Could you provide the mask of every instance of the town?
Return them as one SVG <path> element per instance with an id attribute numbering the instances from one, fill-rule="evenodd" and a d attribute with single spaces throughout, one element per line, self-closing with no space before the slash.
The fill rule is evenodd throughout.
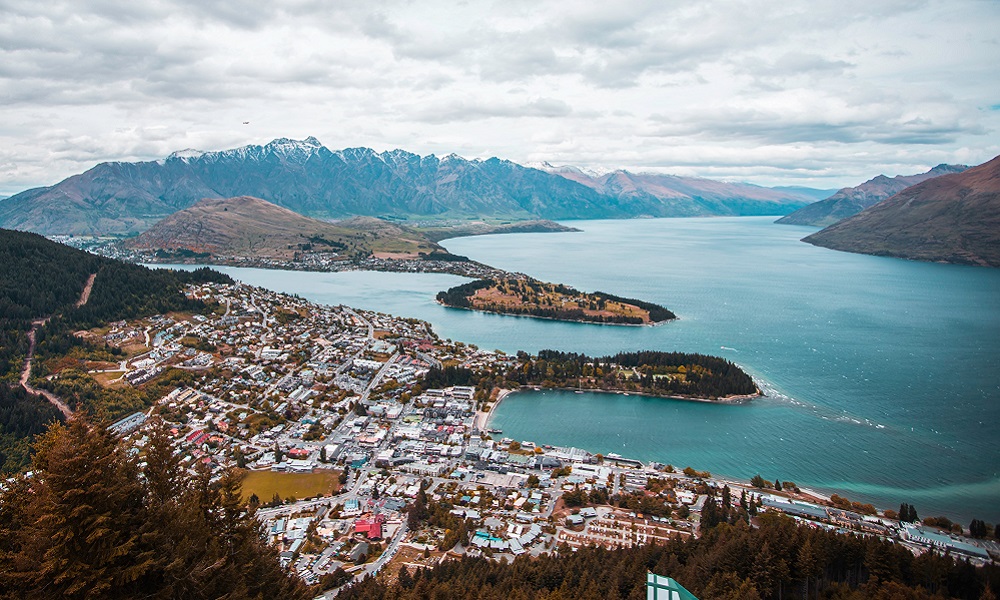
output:
<path id="1" fill-rule="evenodd" d="M 259 268 L 298 271 L 341 272 L 358 270 L 411 273 L 443 273 L 478 279 L 507 279 L 522 280 L 528 277 L 522 273 L 513 273 L 458 256 L 433 254 L 415 258 L 384 258 L 374 255 L 359 257 L 349 257 L 336 252 L 303 251 L 297 253 L 292 260 L 254 256 L 232 255 L 171 254 L 139 251 L 126 248 L 119 244 L 117 239 L 94 238 L 87 236 L 52 236 L 53 240 L 110 258 L 141 264 L 207 264 L 251 268 Z"/>
<path id="2" fill-rule="evenodd" d="M 186 291 L 211 309 L 201 314 L 160 315 L 134 322 L 119 322 L 85 333 L 123 351 L 124 361 L 94 373 L 106 385 L 143 386 L 168 370 L 184 371 L 187 381 L 165 394 L 151 409 L 128 416 L 110 426 L 140 453 L 153 423 L 166 424 L 184 465 L 192 469 L 200 463 L 217 474 L 228 468 L 245 469 L 244 493 L 284 563 L 308 583 L 328 590 L 369 575 L 395 576 L 401 567 L 418 568 L 463 555 L 481 555 L 500 560 L 596 545 L 611 548 L 661 542 L 676 536 L 698 536 L 700 524 L 722 512 L 752 517 L 778 511 L 810 526 L 892 539 L 916 552 L 945 551 L 981 564 L 1000 554 L 998 545 L 899 520 L 899 515 L 801 489 L 792 482 L 734 481 L 686 468 L 545 445 L 543 440 L 512 440 L 488 425 L 491 412 L 512 389 L 446 381 L 450 366 L 466 373 L 504 373 L 522 366 L 522 358 L 439 338 L 425 322 L 340 306 L 327 306 L 241 284 L 204 284 Z"/>

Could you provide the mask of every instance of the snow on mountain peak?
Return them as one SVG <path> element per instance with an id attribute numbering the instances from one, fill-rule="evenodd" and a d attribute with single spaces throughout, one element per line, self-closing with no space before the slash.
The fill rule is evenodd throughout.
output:
<path id="1" fill-rule="evenodd" d="M 322 144 L 314 137 L 310 136 L 303 140 L 296 140 L 288 138 L 278 138 L 267 144 L 264 148 L 265 153 L 273 154 L 286 159 L 303 162 L 323 148 Z"/>
<path id="2" fill-rule="evenodd" d="M 547 172 L 551 174 L 571 174 L 582 175 L 593 178 L 600 177 L 613 171 L 610 169 L 595 169 L 572 166 L 573 165 L 554 165 L 546 160 L 539 162 L 533 162 L 525 163 L 523 166 Z"/>
<path id="3" fill-rule="evenodd" d="M 183 150 L 172 152 L 167 158 L 167 160 L 174 159 L 196 159 L 204 156 L 206 152 L 189 148 Z"/>

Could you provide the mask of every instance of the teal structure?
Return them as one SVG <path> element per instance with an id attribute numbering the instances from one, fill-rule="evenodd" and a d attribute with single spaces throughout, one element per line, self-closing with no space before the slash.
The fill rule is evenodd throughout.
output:
<path id="1" fill-rule="evenodd" d="M 698 600 L 696 597 L 671 578 L 658 575 L 651 573 L 647 573 L 646 587 L 647 591 L 646 596 L 647 600 Z"/>

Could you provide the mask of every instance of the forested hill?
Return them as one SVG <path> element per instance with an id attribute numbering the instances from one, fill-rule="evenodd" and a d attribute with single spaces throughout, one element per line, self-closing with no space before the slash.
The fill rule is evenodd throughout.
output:
<path id="1" fill-rule="evenodd" d="M 69 315 L 90 275 L 96 273 L 97 277 L 87 305 L 75 310 L 75 320 L 120 319 L 143 312 L 174 309 L 184 299 L 177 297 L 183 285 L 193 282 L 232 282 L 230 277 L 206 268 L 191 272 L 149 268 L 102 257 L 51 241 L 37 234 L 0 229 L 0 315 L 9 319 L 28 319 L 46 317 L 58 312 Z"/>
<path id="2" fill-rule="evenodd" d="M 213 281 L 232 281 L 228 276 L 205 268 L 191 273 L 149 268 L 101 257 L 51 241 L 37 234 L 0 229 L 0 378 L 9 382 L 19 369 L 21 360 L 27 351 L 26 333 L 32 320 L 56 315 L 63 322 L 78 328 L 92 326 L 102 322 L 129 318 L 192 307 L 181 291 L 186 283 Z M 80 308 L 75 306 L 91 274 L 97 274 L 88 303 Z"/>
<path id="3" fill-rule="evenodd" d="M 512 315 L 528 316 L 565 321 L 609 324 L 648 325 L 676 319 L 676 315 L 662 306 L 634 299 L 620 297 L 603 292 L 583 292 L 562 284 L 547 283 L 530 278 L 521 279 L 513 278 L 497 279 L 473 280 L 437 294 L 437 301 L 445 306 Z"/>
<path id="4" fill-rule="evenodd" d="M 193 272 L 154 270 L 93 255 L 46 239 L 36 234 L 0 229 L 0 471 L 13 471 L 26 465 L 28 440 L 43 430 L 45 424 L 59 417 L 48 402 L 32 396 L 15 386 L 29 348 L 28 334 L 35 319 L 53 318 L 38 332 L 39 346 L 66 346 L 83 343 L 69 334 L 73 331 L 106 322 L 201 306 L 200 302 L 188 300 L 181 290 L 186 283 L 208 281 L 231 281 L 228 276 L 206 269 Z M 91 274 L 96 275 L 88 302 L 82 307 L 75 307 Z"/>

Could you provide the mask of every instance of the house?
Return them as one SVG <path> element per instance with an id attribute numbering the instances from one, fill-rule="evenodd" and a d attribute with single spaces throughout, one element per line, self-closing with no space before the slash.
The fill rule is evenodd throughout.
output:
<path id="1" fill-rule="evenodd" d="M 369 548 L 369 544 L 366 542 L 361 542 L 356 545 L 352 550 L 349 555 L 351 562 L 357 563 L 362 555 L 367 555 Z"/>
<path id="2" fill-rule="evenodd" d="M 571 528 L 575 528 L 582 527 L 585 521 L 584 517 L 578 514 L 571 514 L 566 517 L 566 526 Z"/>
<path id="3" fill-rule="evenodd" d="M 369 540 L 381 539 L 383 526 L 385 519 L 384 515 L 378 514 L 368 518 L 360 519 L 355 522 L 355 533 L 362 533 L 366 535 Z"/>

